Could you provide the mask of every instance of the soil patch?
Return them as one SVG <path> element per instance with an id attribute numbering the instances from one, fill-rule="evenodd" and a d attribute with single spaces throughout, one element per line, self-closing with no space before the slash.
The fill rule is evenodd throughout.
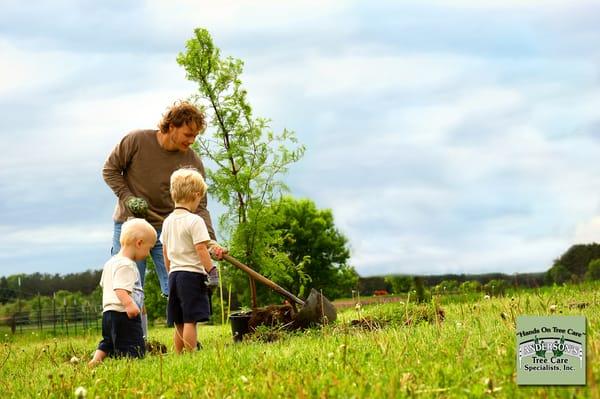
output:
<path id="1" fill-rule="evenodd" d="M 382 328 L 390 322 L 383 320 L 375 319 L 371 317 L 362 317 L 364 318 L 353 320 L 349 323 L 353 327 L 359 328 L 370 331 L 377 330 Z"/>
<path id="2" fill-rule="evenodd" d="M 155 340 L 148 340 L 146 343 L 146 353 L 150 355 L 155 355 L 166 354 L 167 352 L 167 347 L 159 341 Z"/>
<path id="3" fill-rule="evenodd" d="M 293 316 L 293 309 L 291 305 L 286 304 L 284 305 L 270 305 L 266 307 L 253 309 L 251 317 L 248 323 L 249 330 L 253 332 L 260 326 L 275 327 L 279 327 L 283 329 L 294 329 Z"/>

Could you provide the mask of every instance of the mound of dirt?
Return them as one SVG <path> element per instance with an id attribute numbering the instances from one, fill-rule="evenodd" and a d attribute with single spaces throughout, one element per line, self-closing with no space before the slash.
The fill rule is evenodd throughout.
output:
<path id="1" fill-rule="evenodd" d="M 249 331 L 254 332 L 258 326 L 276 327 L 276 326 L 289 329 L 293 328 L 293 309 L 291 305 L 286 304 L 284 305 L 270 305 L 266 307 L 253 309 L 251 317 L 248 323 Z"/>
<path id="2" fill-rule="evenodd" d="M 409 315 L 408 319 L 405 320 L 404 324 L 408 326 L 414 324 L 421 322 L 435 323 L 442 322 L 445 318 L 445 313 L 443 309 L 438 307 L 435 312 L 432 312 L 431 309 L 426 307 L 427 308 L 422 308 L 416 309 L 413 313 Z"/>
<path id="3" fill-rule="evenodd" d="M 151 355 L 166 354 L 167 352 L 167 346 L 158 341 L 154 340 L 150 340 L 146 342 L 146 350 L 147 354 Z"/>
<path id="4" fill-rule="evenodd" d="M 362 318 L 353 320 L 349 323 L 353 327 L 359 328 L 370 331 L 381 329 L 383 327 L 389 323 L 384 320 L 380 320 L 369 317 L 364 317 Z"/>

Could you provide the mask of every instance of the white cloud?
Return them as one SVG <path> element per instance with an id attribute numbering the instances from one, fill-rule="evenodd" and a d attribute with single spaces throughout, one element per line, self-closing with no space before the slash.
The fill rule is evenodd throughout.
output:
<path id="1" fill-rule="evenodd" d="M 276 0 L 262 1 L 258 3 L 250 3 L 243 1 L 200 2 L 191 2 L 184 0 L 175 1 L 147 1 L 145 5 L 146 17 L 154 20 L 156 29 L 168 35 L 178 32 L 182 34 L 191 35 L 191 28 L 197 27 L 201 23 L 214 32 L 226 34 L 268 32 L 275 34 L 291 31 L 298 32 L 305 28 L 307 24 L 313 25 L 312 21 L 327 17 L 348 7 L 353 3 L 341 0 L 311 1 L 302 1 L 298 0 L 282 2 Z M 330 29 L 331 25 L 321 27 L 321 29 Z"/>
<path id="2" fill-rule="evenodd" d="M 1 245 L 5 256 L 13 256 L 12 251 L 22 249 L 28 249 L 29 253 L 32 249 L 38 247 L 67 248 L 90 244 L 106 244 L 111 242 L 112 236 L 111 224 L 95 225 L 86 223 L 78 226 L 52 225 L 47 225 L 34 228 L 23 228 L 15 230 L 15 226 L 0 225 L 0 233 L 3 237 Z"/>
<path id="3" fill-rule="evenodd" d="M 600 216 L 595 216 L 590 219 L 577 224 L 575 232 L 574 243 L 584 244 L 595 243 L 600 242 Z"/>
<path id="4" fill-rule="evenodd" d="M 21 49 L 14 43 L 0 36 L 0 54 L 2 54 L 2 63 L 0 63 L 0 99 L 4 98 L 8 99 L 12 96 L 20 96 L 35 90 L 43 90 L 64 79 L 78 69 L 78 64 L 75 60 L 77 56 L 62 51 L 40 50 L 33 53 Z"/>

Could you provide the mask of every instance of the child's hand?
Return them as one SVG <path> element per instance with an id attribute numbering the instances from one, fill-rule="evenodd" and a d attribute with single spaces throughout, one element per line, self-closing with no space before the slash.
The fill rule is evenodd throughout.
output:
<path id="1" fill-rule="evenodd" d="M 125 308 L 128 318 L 132 319 L 133 318 L 137 317 L 140 313 L 140 309 L 137 304 L 133 301 L 132 301 L 127 305 L 126 304 Z"/>
<path id="2" fill-rule="evenodd" d="M 223 260 L 223 255 L 228 254 L 228 249 L 220 246 L 216 241 L 212 240 L 208 243 L 209 252 L 213 259 L 219 260 Z"/>

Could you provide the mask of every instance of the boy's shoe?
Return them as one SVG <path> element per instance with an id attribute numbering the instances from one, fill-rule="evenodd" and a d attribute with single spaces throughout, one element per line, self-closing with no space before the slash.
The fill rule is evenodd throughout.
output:
<path id="1" fill-rule="evenodd" d="M 197 343 L 196 347 L 197 351 L 200 351 L 202 348 L 203 350 L 203 348 L 199 341 L 197 341 Z"/>

